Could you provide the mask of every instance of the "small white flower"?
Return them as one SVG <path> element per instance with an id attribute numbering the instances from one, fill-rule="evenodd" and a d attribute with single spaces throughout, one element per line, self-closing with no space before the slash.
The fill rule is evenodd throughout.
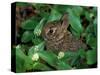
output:
<path id="1" fill-rule="evenodd" d="M 17 49 L 21 48 L 21 46 L 19 45 L 17 45 L 16 48 Z"/>
<path id="2" fill-rule="evenodd" d="M 37 37 L 38 36 L 41 34 L 41 30 L 39 29 L 37 33 Z"/>
<path id="3" fill-rule="evenodd" d="M 38 29 L 35 33 L 35 35 L 40 36 L 41 32 L 40 28 L 39 31 Z"/>
<path id="4" fill-rule="evenodd" d="M 38 61 L 39 57 L 38 53 L 34 53 L 36 54 L 33 54 L 32 59 L 34 61 Z"/>
<path id="5" fill-rule="evenodd" d="M 39 51 L 38 46 L 35 46 L 34 50 L 37 51 Z"/>
<path id="6" fill-rule="evenodd" d="M 91 12 L 90 17 L 91 18 L 94 16 Z"/>
<path id="7" fill-rule="evenodd" d="M 58 55 L 58 59 L 60 59 L 64 57 L 64 52 L 59 52 Z"/>

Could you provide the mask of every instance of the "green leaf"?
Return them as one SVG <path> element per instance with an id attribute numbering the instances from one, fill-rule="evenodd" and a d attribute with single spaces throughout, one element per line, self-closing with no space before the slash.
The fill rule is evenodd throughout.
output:
<path id="1" fill-rule="evenodd" d="M 32 40 L 33 34 L 33 33 L 29 31 L 25 31 L 22 36 L 21 41 L 25 43 L 26 43 Z"/>
<path id="2" fill-rule="evenodd" d="M 89 24 L 85 30 L 86 35 L 87 33 L 86 37 L 87 36 L 89 32 L 90 34 L 93 30 L 93 27 L 90 23 L 90 26 Z"/>
<path id="3" fill-rule="evenodd" d="M 32 55 L 36 52 L 43 51 L 44 49 L 44 44 L 46 43 L 42 42 L 40 44 L 33 46 L 29 49 L 28 55 L 32 57 Z"/>
<path id="4" fill-rule="evenodd" d="M 97 41 L 96 37 L 94 37 L 91 33 L 87 35 L 86 39 L 86 43 L 90 46 L 92 47 L 90 48 L 97 49 L 96 46 L 97 48 Z"/>
<path id="5" fill-rule="evenodd" d="M 32 46 L 32 48 L 31 46 L 28 52 L 29 57 L 31 54 L 31 58 L 34 53 L 35 47 L 36 46 Z"/>
<path id="6" fill-rule="evenodd" d="M 16 72 L 25 72 L 26 70 L 30 70 L 34 67 L 32 67 L 33 63 L 32 59 L 31 59 L 22 52 L 22 48 L 19 44 L 16 48 Z"/>
<path id="7" fill-rule="evenodd" d="M 71 57 L 79 55 L 78 54 L 77 50 L 76 52 L 68 51 L 66 52 L 65 53 L 65 57 Z"/>
<path id="8" fill-rule="evenodd" d="M 93 13 L 88 11 L 84 11 L 85 16 L 87 20 L 91 22 L 92 18 L 94 15 Z"/>
<path id="9" fill-rule="evenodd" d="M 24 29 L 29 30 L 33 30 L 37 24 L 38 23 L 36 19 L 36 17 L 32 17 L 32 18 L 26 20 L 22 22 L 21 27 Z"/>
<path id="10" fill-rule="evenodd" d="M 29 70 L 33 69 L 33 62 L 31 58 L 27 56 L 27 58 L 25 60 L 25 65 L 24 63 L 25 70 Z"/>
<path id="11" fill-rule="evenodd" d="M 96 63 L 97 61 L 97 51 L 95 50 L 89 50 L 89 52 L 88 50 L 86 54 L 87 64 L 91 65 Z"/>
<path id="12" fill-rule="evenodd" d="M 63 58 L 61 60 L 71 65 L 72 65 L 77 62 L 74 61 L 76 61 L 79 56 L 79 55 L 78 51 L 74 52 L 70 51 L 66 51 L 68 52 L 65 52 L 65 54 Z"/>
<path id="13" fill-rule="evenodd" d="M 56 64 L 58 64 L 57 67 L 58 70 L 65 70 L 72 69 L 72 67 L 68 64 L 62 61 L 60 61 Z"/>
<path id="14" fill-rule="evenodd" d="M 37 38 L 33 38 L 32 41 L 34 44 L 35 45 L 37 45 L 43 41 L 44 40 L 40 37 L 35 37 Z"/>
<path id="15" fill-rule="evenodd" d="M 96 17 L 93 22 L 93 27 L 94 25 L 93 29 L 94 27 L 94 32 L 97 37 L 97 17 Z"/>
<path id="16" fill-rule="evenodd" d="M 92 11 L 95 17 L 96 15 L 97 17 L 97 7 L 93 7 Z"/>
<path id="17" fill-rule="evenodd" d="M 59 13 L 64 14 L 70 6 L 62 5 L 55 5 L 53 9 L 57 10 Z"/>
<path id="18" fill-rule="evenodd" d="M 58 61 L 57 56 L 52 52 L 41 51 L 40 53 L 39 51 L 39 56 L 45 61 L 49 64 L 54 67 L 56 66 L 56 62 Z"/>
<path id="19" fill-rule="evenodd" d="M 98 24 L 97 23 L 97 17 L 96 17 L 93 22 L 94 25 Z"/>
<path id="20" fill-rule="evenodd" d="M 35 62 L 33 65 L 33 69 L 36 70 L 48 71 L 52 70 L 50 67 L 44 64 L 39 62 Z"/>
<path id="21" fill-rule="evenodd" d="M 48 22 L 51 22 L 56 20 L 60 20 L 60 19 L 62 16 L 62 14 L 55 9 L 52 9 L 52 10 L 48 19 Z"/>
<path id="22" fill-rule="evenodd" d="M 25 60 L 27 57 L 22 51 L 22 49 L 20 45 L 19 44 L 16 48 L 16 72 L 25 72 L 25 67 L 24 66 Z"/>
<path id="23" fill-rule="evenodd" d="M 71 59 L 71 61 L 70 65 L 72 66 L 78 64 L 79 58 L 78 60 L 79 56 L 77 56 L 79 55 L 75 56 Z"/>
<path id="24" fill-rule="evenodd" d="M 80 38 L 80 33 L 76 32 L 71 26 L 70 29 L 72 33 L 76 38 Z"/>
<path id="25" fill-rule="evenodd" d="M 67 10 L 69 14 L 69 23 L 70 23 L 72 28 L 79 34 L 81 35 L 82 31 L 83 33 L 83 28 L 80 21 L 79 17 L 75 16 L 72 10 L 70 9 Z"/>
<path id="26" fill-rule="evenodd" d="M 43 19 L 43 17 L 47 20 L 50 14 L 44 11 L 40 11 L 42 12 L 39 14 Z"/>
<path id="27" fill-rule="evenodd" d="M 79 6 L 76 6 L 72 8 L 73 13 L 78 17 L 80 17 L 81 13 L 82 15 L 83 9 L 83 8 Z"/>
<path id="28" fill-rule="evenodd" d="M 25 59 L 26 56 L 22 50 L 22 48 L 19 44 L 17 47 L 16 45 L 16 55 L 23 59 Z"/>
<path id="29" fill-rule="evenodd" d="M 16 70 L 17 74 L 19 72 L 25 72 L 25 70 L 24 66 L 25 60 L 21 58 L 21 57 L 16 55 Z"/>
<path id="30" fill-rule="evenodd" d="M 34 35 L 39 36 L 40 36 L 42 29 L 43 26 L 45 22 L 45 18 L 42 18 L 38 25 L 35 27 L 34 31 Z"/>
<path id="31" fill-rule="evenodd" d="M 86 53 L 84 49 L 80 49 L 79 48 L 78 53 L 81 58 L 85 58 L 86 57 Z"/>

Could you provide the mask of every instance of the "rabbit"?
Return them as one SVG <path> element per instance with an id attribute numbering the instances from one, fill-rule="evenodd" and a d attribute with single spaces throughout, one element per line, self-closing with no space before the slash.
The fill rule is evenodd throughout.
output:
<path id="1" fill-rule="evenodd" d="M 63 51 L 68 51 L 68 50 L 72 51 L 76 51 L 80 48 L 82 48 L 86 49 L 86 44 L 83 43 L 82 40 L 78 39 L 75 38 L 77 37 L 74 37 L 68 29 L 69 25 L 68 20 L 68 14 L 64 14 L 61 19 L 62 20 L 57 21 L 49 22 L 45 24 L 42 30 L 42 36 L 46 43 L 46 48 L 47 50 L 51 50 L 56 52 Z"/>

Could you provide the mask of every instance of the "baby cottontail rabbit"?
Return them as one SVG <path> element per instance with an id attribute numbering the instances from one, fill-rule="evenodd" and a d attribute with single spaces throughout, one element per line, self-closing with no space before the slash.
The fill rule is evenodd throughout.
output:
<path id="1" fill-rule="evenodd" d="M 66 14 L 64 14 L 60 21 L 56 21 L 47 23 L 43 28 L 42 32 L 42 36 L 46 42 L 46 46 L 47 50 L 51 50 L 59 52 L 57 51 L 64 51 L 68 50 L 75 51 L 79 49 L 80 48 L 86 48 L 86 46 L 82 41 L 77 39 L 72 35 L 70 31 L 67 30 L 68 26 L 69 26 L 68 19 L 68 15 Z"/>

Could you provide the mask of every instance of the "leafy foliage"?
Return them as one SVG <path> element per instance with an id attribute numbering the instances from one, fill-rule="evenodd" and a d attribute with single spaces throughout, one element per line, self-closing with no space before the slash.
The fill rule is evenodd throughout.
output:
<path id="1" fill-rule="evenodd" d="M 25 31 L 22 36 L 21 41 L 25 43 L 31 41 L 33 36 L 32 32 L 28 31 Z"/>
<path id="2" fill-rule="evenodd" d="M 22 30 L 19 30 L 18 35 L 20 35 L 21 39 L 19 41 L 21 42 L 16 45 L 16 72 L 20 72 L 35 71 L 58 70 L 62 70 L 84 68 L 91 68 L 89 67 L 97 63 L 97 8 L 95 7 L 90 7 L 74 6 L 60 5 L 42 4 L 21 3 L 17 3 L 17 6 L 30 6 L 33 8 L 35 8 L 34 11 L 37 11 L 33 16 L 28 18 L 21 22 L 20 29 Z M 88 48 L 86 50 L 82 49 L 80 49 L 74 52 L 70 51 L 64 52 L 64 53 L 63 57 L 59 59 L 57 54 L 56 54 L 51 51 L 46 50 L 45 47 L 45 42 L 41 36 L 41 33 L 42 29 L 46 22 L 52 22 L 50 21 L 60 20 L 61 16 L 65 13 L 68 13 L 69 17 L 68 16 L 70 27 L 70 32 L 78 38 L 83 37 L 85 42 L 86 42 Z"/>
<path id="3" fill-rule="evenodd" d="M 72 12 L 74 11 L 70 10 L 72 9 L 68 9 L 69 17 L 69 21 L 71 25 L 71 27 L 78 33 L 76 34 L 81 34 L 83 30 L 80 20 L 80 18 L 74 15 L 76 14 Z"/>
<path id="4" fill-rule="evenodd" d="M 97 60 L 96 59 L 97 57 L 96 50 L 90 50 L 92 51 L 88 51 L 86 54 L 87 58 L 87 64 L 92 65 L 90 64 L 96 63 Z"/>

